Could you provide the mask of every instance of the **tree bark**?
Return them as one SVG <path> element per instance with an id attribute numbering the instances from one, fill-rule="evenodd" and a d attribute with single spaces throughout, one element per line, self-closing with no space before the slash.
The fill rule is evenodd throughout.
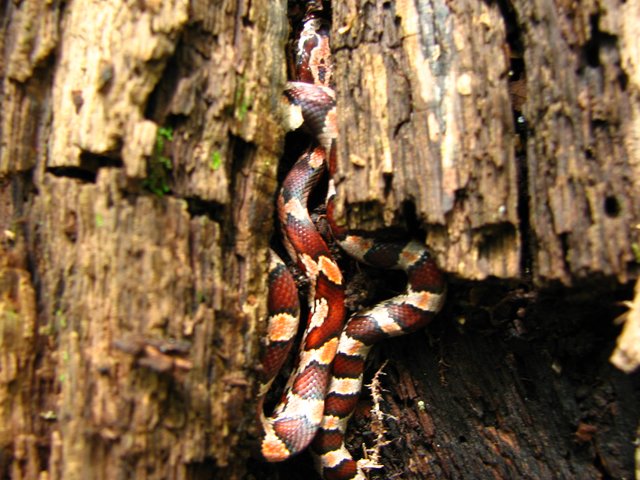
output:
<path id="1" fill-rule="evenodd" d="M 273 202 L 284 139 L 278 103 L 286 78 L 287 4 L 283 1 L 7 1 L 0 3 L 2 68 L 0 143 L 0 476 L 13 479 L 60 478 L 308 478 L 314 474 L 306 454 L 276 467 L 248 460 L 255 429 L 255 377 L 266 310 L 266 249 L 274 229 Z M 640 400 L 638 374 L 619 373 L 608 361 L 620 328 L 613 321 L 624 313 L 640 263 L 640 163 L 640 54 L 637 47 L 640 6 L 637 1 L 529 2 L 348 0 L 333 3 L 333 42 L 340 137 L 338 156 L 338 206 L 353 228 L 401 227 L 426 240 L 451 281 L 448 305 L 430 330 L 377 346 L 369 363 L 368 378 L 387 360 L 382 382 L 384 432 L 390 443 L 382 451 L 383 470 L 371 478 L 631 478 Z M 348 439 L 354 453 L 372 438 L 367 392 Z M 401 278 L 364 270 L 379 291 L 401 291 Z M 630 372 L 639 362 L 637 350 L 622 338 L 618 358 Z M 353 292 L 359 294 L 357 267 L 342 259 Z M 626 330 L 627 338 L 638 338 L 637 307 Z"/>
<path id="2" fill-rule="evenodd" d="M 388 369 L 387 395 L 391 444 L 385 451 L 383 478 L 628 478 L 633 475 L 633 443 L 638 425 L 638 378 L 618 373 L 607 363 L 618 331 L 612 321 L 626 310 L 615 303 L 633 297 L 629 282 L 638 272 L 638 96 L 637 28 L 640 12 L 637 2 L 497 2 L 353 2 L 336 5 L 333 20 L 341 139 L 338 196 L 353 226 L 384 226 L 401 220 L 418 225 L 452 281 L 448 307 L 428 337 L 402 339 L 381 347 L 384 355 L 400 362 Z M 639 363 L 637 351 L 628 342 L 639 335 L 630 315 L 629 334 L 620 339 L 629 372 Z"/>
<path id="3" fill-rule="evenodd" d="M 0 470 L 3 478 L 191 478 L 241 478 L 247 453 L 236 446 L 253 422 L 253 378 L 265 305 L 265 258 L 270 233 L 277 161 L 282 150 L 283 133 L 275 109 L 285 81 L 284 43 L 287 33 L 285 2 L 114 1 L 72 2 L 30 0 L 3 3 L 2 147 L 0 153 L 2 205 L 2 279 L 0 381 Z M 192 346 L 181 359 L 185 340 Z"/>

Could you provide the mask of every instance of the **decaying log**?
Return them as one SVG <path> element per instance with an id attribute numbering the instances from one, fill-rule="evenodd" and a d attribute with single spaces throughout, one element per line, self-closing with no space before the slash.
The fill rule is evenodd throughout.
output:
<path id="1" fill-rule="evenodd" d="M 560 2 L 404 2 L 360 2 L 355 0 L 338 4 L 334 11 L 334 36 L 341 132 L 339 200 L 346 204 L 354 226 L 391 224 L 409 203 L 444 269 L 466 279 L 533 277 L 539 285 L 557 281 L 567 284 L 597 274 L 625 281 L 637 272 L 639 200 L 637 101 L 637 5 L 614 1 L 573 3 L 569 8 Z M 524 99 L 509 97 L 509 81 L 518 86 Z M 522 124 L 522 135 L 516 136 L 515 122 Z"/>
<path id="2" fill-rule="evenodd" d="M 567 6 L 560 2 L 543 2 L 539 5 L 515 1 L 513 7 L 521 27 L 527 78 L 527 100 L 524 105 L 524 114 L 531 131 L 526 148 L 529 204 L 532 248 L 531 253 L 536 278 L 541 281 L 558 280 L 564 283 L 594 275 L 617 278 L 622 283 L 637 272 L 638 258 L 632 251 L 638 237 L 637 223 L 640 213 L 638 147 L 637 140 L 639 132 L 637 114 L 639 91 L 636 42 L 640 15 L 637 4 L 614 1 L 588 2 Z"/>
<path id="3" fill-rule="evenodd" d="M 628 280 L 637 276 L 640 202 L 638 183 L 638 52 L 632 41 L 640 16 L 636 3 L 582 2 L 567 5 L 561 2 L 350 2 L 337 4 L 333 12 L 341 139 L 338 195 L 353 226 L 368 228 L 404 222 L 423 234 L 452 280 L 502 278 L 512 282 L 472 285 L 453 282 L 449 304 L 431 336 L 406 339 L 381 347 L 385 355 L 403 362 L 389 370 L 395 381 L 386 382 L 391 443 L 383 462 L 387 468 L 377 478 L 589 478 L 632 476 L 638 412 L 638 377 L 618 374 L 607 362 L 618 330 L 613 322 L 626 308 L 618 302 L 631 296 Z M 355 447 L 368 438 L 366 417 L 351 443 Z M 533 286 L 557 288 L 536 291 Z"/>
<path id="4" fill-rule="evenodd" d="M 409 204 L 413 206 L 418 220 L 425 228 L 427 241 L 444 269 L 470 279 L 482 279 L 491 276 L 514 279 L 520 275 L 521 239 L 518 217 L 518 195 L 513 118 L 507 85 L 510 66 L 507 47 L 505 25 L 498 6 L 479 2 L 421 2 L 399 1 L 390 6 L 384 2 L 351 2 L 339 3 L 335 8 L 333 33 L 336 52 L 337 88 L 341 122 L 340 174 L 345 178 L 338 188 L 355 223 L 378 228 L 382 219 L 388 224 Z"/>
<path id="5" fill-rule="evenodd" d="M 306 454 L 278 467 L 247 460 L 255 431 L 255 377 L 266 303 L 266 248 L 274 231 L 273 202 L 285 136 L 280 124 L 280 93 L 286 80 L 287 3 L 281 1 L 138 0 L 71 1 L 0 2 L 1 117 L 0 122 L 0 476 L 15 479 L 164 478 L 314 478 Z M 635 1 L 591 0 L 583 2 L 350 0 L 332 3 L 339 132 L 338 203 L 351 225 L 366 229 L 397 225 L 425 239 L 452 280 L 447 308 L 428 331 L 375 348 L 367 378 L 386 360 L 379 392 L 388 445 L 381 450 L 384 469 L 371 478 L 631 478 L 639 406 L 638 374 L 619 373 L 608 362 L 631 289 L 640 261 L 640 163 L 640 55 L 637 45 L 640 5 Z M 355 452 L 372 439 L 366 392 L 348 440 Z M 357 273 L 388 294 L 401 290 L 403 278 L 366 270 Z M 358 269 L 342 259 L 349 280 Z"/>
<path id="6" fill-rule="evenodd" d="M 253 380 L 265 307 L 265 258 L 272 222 L 276 167 L 284 139 L 276 107 L 285 81 L 284 44 L 287 32 L 285 3 L 281 2 L 122 1 L 68 2 L 3 2 L 2 120 L 0 150 L 2 256 L 13 260 L 0 262 L 0 373 L 0 476 L 14 479 L 57 478 L 210 478 L 218 472 L 228 478 L 240 478 L 248 452 L 236 446 L 253 423 Z M 173 340 L 191 345 L 187 360 L 152 349 Z M 149 339 L 148 356 L 137 355 L 131 339 Z"/>

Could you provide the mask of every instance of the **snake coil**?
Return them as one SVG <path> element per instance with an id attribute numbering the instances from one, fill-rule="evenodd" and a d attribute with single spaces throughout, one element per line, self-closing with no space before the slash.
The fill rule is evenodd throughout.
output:
<path id="1" fill-rule="evenodd" d="M 282 400 L 269 418 L 265 416 L 260 402 L 260 415 L 263 432 L 261 451 L 267 461 L 281 461 L 301 451 L 311 444 L 323 478 L 341 480 L 365 478 L 361 468 L 343 444 L 346 427 L 360 394 L 365 359 L 372 345 L 382 339 L 405 334 L 423 328 L 443 306 L 446 283 L 425 245 L 419 241 L 385 242 L 373 236 L 348 231 L 334 218 L 332 200 L 328 199 L 327 214 L 333 237 L 345 252 L 360 261 L 378 268 L 404 270 L 409 278 L 405 292 L 349 319 L 345 326 L 345 297 L 343 276 L 327 245 L 311 220 L 307 207 L 308 197 L 329 167 L 329 193 L 334 191 L 332 176 L 335 169 L 335 146 L 337 135 L 334 92 L 331 87 L 332 67 L 328 38 L 329 28 L 323 17 L 322 1 L 309 1 L 296 49 L 295 65 L 297 81 L 287 83 L 284 94 L 287 115 L 285 121 L 290 129 L 303 125 L 317 141 L 297 161 L 283 182 L 277 201 L 277 205 L 283 241 L 288 253 L 310 280 L 309 313 L 296 368 L 289 380 Z M 262 400 L 290 349 L 298 327 L 299 304 L 295 282 L 281 260 L 272 251 L 269 270 L 269 316 L 260 395 Z"/>

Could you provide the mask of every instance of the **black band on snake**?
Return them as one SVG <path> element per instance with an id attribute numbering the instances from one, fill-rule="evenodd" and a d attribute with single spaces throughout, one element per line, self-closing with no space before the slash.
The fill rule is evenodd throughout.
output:
<path id="1" fill-rule="evenodd" d="M 424 244 L 418 241 L 384 242 L 373 235 L 356 234 L 347 230 L 334 218 L 332 200 L 328 200 L 327 215 L 334 240 L 353 258 L 377 268 L 405 270 L 408 278 L 406 292 L 365 311 L 354 315 L 345 323 L 345 300 L 343 276 L 327 245 L 314 226 L 307 209 L 309 195 L 328 166 L 330 174 L 334 173 L 335 144 L 337 139 L 335 95 L 332 89 L 332 67 L 328 37 L 329 30 L 320 1 L 309 2 L 298 42 L 295 63 L 297 81 L 288 83 L 284 93 L 286 128 L 293 129 L 302 125 L 317 140 L 296 162 L 281 187 L 277 204 L 283 243 L 291 257 L 308 277 L 311 286 L 309 296 L 309 314 L 296 368 L 287 385 L 283 399 L 270 418 L 265 416 L 260 401 L 260 417 L 264 434 L 261 446 L 262 455 L 269 461 L 281 461 L 311 445 L 324 479 L 365 479 L 363 472 L 344 445 L 345 429 L 360 395 L 365 358 L 373 344 L 385 338 L 402 335 L 423 328 L 443 306 L 446 285 L 444 278 Z M 299 306 L 295 283 L 282 262 L 272 252 L 270 266 L 269 320 L 260 395 L 264 396 L 290 349 L 297 330 Z M 333 194 L 332 180 L 328 191 Z"/>

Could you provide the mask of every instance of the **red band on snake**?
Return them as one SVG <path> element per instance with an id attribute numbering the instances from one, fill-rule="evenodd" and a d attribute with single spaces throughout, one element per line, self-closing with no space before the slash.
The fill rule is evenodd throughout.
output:
<path id="1" fill-rule="evenodd" d="M 325 170 L 328 157 L 335 155 L 336 128 L 335 123 L 335 95 L 330 87 L 332 68 L 329 53 L 327 25 L 317 13 L 318 2 L 310 2 L 298 45 L 296 68 L 300 82 L 290 82 L 284 91 L 287 107 L 286 121 L 292 128 L 302 124 L 316 138 L 319 145 L 311 148 L 297 161 L 283 183 L 278 199 L 278 210 L 284 246 L 310 280 L 309 315 L 296 368 L 289 381 L 282 401 L 269 419 L 260 411 L 264 434 L 260 449 L 267 461 L 280 461 L 303 450 L 313 441 L 312 447 L 324 479 L 365 479 L 363 472 L 344 445 L 344 432 L 360 393 L 365 358 L 372 345 L 385 338 L 401 335 L 423 328 L 442 307 L 445 291 L 445 280 L 423 243 L 416 241 L 387 243 L 370 236 L 349 232 L 334 219 L 331 201 L 327 207 L 327 214 L 334 238 L 347 253 L 360 261 L 379 268 L 404 270 L 409 277 L 406 292 L 350 318 L 345 327 L 344 288 L 342 274 L 323 239 L 314 226 L 307 209 L 307 199 Z M 296 301 L 295 284 L 283 265 L 273 254 L 270 272 L 269 320 L 261 390 L 263 396 L 284 360 L 295 335 L 299 307 Z"/>

